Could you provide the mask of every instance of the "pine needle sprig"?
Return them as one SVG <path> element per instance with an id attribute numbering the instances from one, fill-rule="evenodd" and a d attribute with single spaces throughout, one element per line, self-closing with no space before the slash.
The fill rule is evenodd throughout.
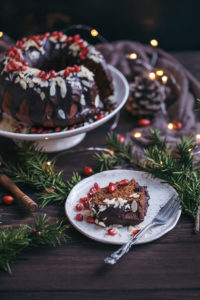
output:
<path id="1" fill-rule="evenodd" d="M 96 153 L 94 157 L 97 161 L 96 169 L 100 171 L 111 169 L 113 167 L 118 165 L 122 165 L 131 163 L 135 163 L 135 161 L 134 156 L 133 156 L 131 147 L 129 144 L 121 143 L 118 138 L 118 136 L 114 133 L 108 133 L 106 141 L 106 145 L 107 145 L 109 151 L 100 153 Z"/>
<path id="2" fill-rule="evenodd" d="M 15 183 L 22 185 L 27 185 L 33 188 L 38 192 L 37 194 L 40 207 L 44 207 L 48 204 L 56 203 L 62 205 L 65 201 L 67 197 L 73 186 L 80 182 L 81 178 L 77 173 L 73 173 L 71 180 L 65 181 L 62 171 L 56 173 L 54 169 L 55 165 L 55 161 L 49 161 L 48 155 L 37 150 L 35 150 L 33 144 L 29 142 L 24 142 L 21 147 L 17 147 L 17 154 L 18 160 L 13 162 L 13 161 L 3 162 L 3 169 L 6 174 L 11 177 Z"/>
<path id="3" fill-rule="evenodd" d="M 47 245 L 54 246 L 59 245 L 62 241 L 66 242 L 69 237 L 65 233 L 66 229 L 68 229 L 69 225 L 63 225 L 63 222 L 57 221 L 53 224 L 49 224 L 46 215 L 42 215 L 35 218 L 35 225 L 31 226 L 25 225 L 18 228 L 4 228 L 0 230 L 0 267 L 11 274 L 11 270 L 10 263 L 19 257 L 19 256 L 24 250 L 41 245 Z"/>

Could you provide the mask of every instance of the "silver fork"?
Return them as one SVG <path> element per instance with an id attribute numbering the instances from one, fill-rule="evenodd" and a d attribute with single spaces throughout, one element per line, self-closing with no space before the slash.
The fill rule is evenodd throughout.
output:
<path id="1" fill-rule="evenodd" d="M 108 257 L 103 260 L 107 264 L 114 264 L 126 253 L 130 250 L 130 249 L 136 242 L 146 231 L 155 226 L 162 225 L 166 224 L 166 223 L 173 215 L 177 213 L 177 212 L 180 208 L 180 204 L 178 200 L 177 201 L 177 196 L 172 196 L 166 204 L 162 207 L 154 218 L 152 222 L 147 225 L 132 238 L 125 244 L 121 246 L 118 250 L 114 252 Z"/>

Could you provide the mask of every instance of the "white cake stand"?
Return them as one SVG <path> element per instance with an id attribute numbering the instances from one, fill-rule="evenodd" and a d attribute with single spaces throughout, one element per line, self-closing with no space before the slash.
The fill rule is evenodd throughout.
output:
<path id="1" fill-rule="evenodd" d="M 119 112 L 126 102 L 128 97 L 129 89 L 128 83 L 122 73 L 115 68 L 111 66 L 109 66 L 112 75 L 114 86 L 114 96 L 112 96 L 113 100 L 117 104 L 115 109 L 110 113 L 100 120 L 94 122 L 79 128 L 71 130 L 64 131 L 56 133 L 40 134 L 30 134 L 16 133 L 3 130 L 0 130 L 0 135 L 12 139 L 16 142 L 25 141 L 35 141 L 35 147 L 45 152 L 54 152 L 68 149 L 73 147 L 82 141 L 86 135 L 86 132 L 90 131 L 100 126 L 109 120 L 115 115 Z"/>

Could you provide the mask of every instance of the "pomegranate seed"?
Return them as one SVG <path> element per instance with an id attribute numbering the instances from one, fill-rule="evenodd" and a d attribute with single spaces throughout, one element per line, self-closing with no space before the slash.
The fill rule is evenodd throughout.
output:
<path id="1" fill-rule="evenodd" d="M 182 123 L 177 121 L 175 121 L 174 124 L 176 130 L 180 130 L 182 127 Z"/>
<path id="2" fill-rule="evenodd" d="M 94 183 L 94 188 L 98 191 L 100 188 L 98 184 L 96 183 Z"/>
<path id="3" fill-rule="evenodd" d="M 83 170 L 84 175 L 89 176 L 91 176 L 93 173 L 93 169 L 89 166 L 85 166 Z"/>
<path id="4" fill-rule="evenodd" d="M 29 66 L 29 63 L 25 61 L 23 62 L 25 66 Z"/>
<path id="5" fill-rule="evenodd" d="M 152 122 L 148 119 L 141 119 L 138 121 L 138 125 L 142 127 L 146 127 L 150 125 L 151 123 Z"/>
<path id="6" fill-rule="evenodd" d="M 23 66 L 20 67 L 21 72 L 22 71 L 26 71 L 27 69 L 27 67 L 23 65 Z"/>
<path id="7" fill-rule="evenodd" d="M 123 181 L 122 179 L 119 183 L 119 185 L 125 186 L 129 184 L 129 180 L 125 179 Z"/>
<path id="8" fill-rule="evenodd" d="M 7 72 L 13 71 L 13 68 L 11 64 L 8 64 L 6 68 Z"/>
<path id="9" fill-rule="evenodd" d="M 44 34 L 44 37 L 47 38 L 50 36 L 50 33 L 48 32 Z"/>
<path id="10" fill-rule="evenodd" d="M 141 230 L 134 230 L 131 235 L 134 236 Z"/>
<path id="11" fill-rule="evenodd" d="M 120 143 L 124 143 L 125 139 L 124 136 L 120 135 L 118 136 L 118 140 Z"/>
<path id="12" fill-rule="evenodd" d="M 52 188 L 48 188 L 48 190 L 43 190 L 43 193 L 50 194 L 51 192 L 55 192 L 56 191 Z"/>
<path id="13" fill-rule="evenodd" d="M 80 198 L 79 201 L 80 202 L 84 204 L 88 199 L 89 198 L 84 197 L 86 198 Z"/>
<path id="14" fill-rule="evenodd" d="M 88 216 L 87 218 L 87 222 L 91 224 L 94 223 L 94 218 L 92 216 Z"/>
<path id="15" fill-rule="evenodd" d="M 64 73 L 65 77 L 68 77 L 70 73 L 69 72 L 66 68 Z"/>
<path id="16" fill-rule="evenodd" d="M 84 40 L 83 39 L 79 39 L 77 42 L 77 44 L 81 47 L 85 46 L 84 45 Z"/>
<path id="17" fill-rule="evenodd" d="M 46 73 L 42 79 L 44 81 L 48 80 L 50 76 L 49 73 Z"/>
<path id="18" fill-rule="evenodd" d="M 90 205 L 89 207 L 89 202 L 87 201 L 84 202 L 84 207 L 85 209 L 89 209 Z"/>
<path id="19" fill-rule="evenodd" d="M 63 35 L 63 33 L 61 32 L 59 32 L 58 31 L 57 36 L 59 40 L 62 39 Z"/>
<path id="20" fill-rule="evenodd" d="M 91 194 L 89 192 L 87 195 L 87 196 L 88 201 L 91 197 Z"/>
<path id="21" fill-rule="evenodd" d="M 14 200 L 14 198 L 12 196 L 8 195 L 7 195 L 2 198 L 2 202 L 6 205 L 10 205 L 13 204 Z"/>
<path id="22" fill-rule="evenodd" d="M 113 183 L 109 183 L 109 192 L 112 193 L 116 191 L 117 187 L 117 185 Z"/>
<path id="23" fill-rule="evenodd" d="M 98 116 L 97 114 L 97 120 L 101 120 L 104 116 L 103 114 L 99 114 Z"/>
<path id="24" fill-rule="evenodd" d="M 74 65 L 75 72 L 80 72 L 80 68 L 76 65 Z"/>
<path id="25" fill-rule="evenodd" d="M 51 77 L 51 78 L 55 78 L 57 76 L 57 72 L 56 74 L 55 70 L 50 70 L 49 73 Z"/>
<path id="26" fill-rule="evenodd" d="M 89 190 L 89 194 L 92 195 L 96 193 L 98 191 L 93 187 Z"/>
<path id="27" fill-rule="evenodd" d="M 8 53 L 9 58 L 10 57 L 14 57 L 15 56 L 15 52 L 12 50 L 11 49 Z"/>
<path id="28" fill-rule="evenodd" d="M 108 234 L 112 236 L 116 235 L 117 233 L 117 231 L 115 229 L 111 228 L 108 229 Z"/>
<path id="29" fill-rule="evenodd" d="M 37 131 L 38 134 L 41 134 L 43 132 L 43 128 L 38 128 Z"/>
<path id="30" fill-rule="evenodd" d="M 78 221 L 82 221 L 83 219 L 83 215 L 81 214 L 77 214 L 76 217 L 77 222 Z"/>
<path id="31" fill-rule="evenodd" d="M 74 37 L 74 41 L 78 42 L 80 38 L 80 36 L 81 35 L 78 34 L 74 35 L 73 39 Z"/>
<path id="32" fill-rule="evenodd" d="M 67 67 L 68 71 L 70 72 L 74 72 L 75 68 L 74 70 L 74 67 L 69 67 L 71 66 Z"/>
<path id="33" fill-rule="evenodd" d="M 74 39 L 70 36 L 66 38 L 65 42 L 68 43 L 72 42 L 73 40 Z"/>
<path id="34" fill-rule="evenodd" d="M 39 78 L 43 78 L 45 74 L 45 72 L 44 71 L 40 71 L 38 75 Z"/>
<path id="35" fill-rule="evenodd" d="M 77 204 L 75 208 L 76 208 L 77 211 L 82 211 L 84 208 L 82 204 Z"/>
<path id="36" fill-rule="evenodd" d="M 58 33 L 58 31 L 54 31 L 50 34 L 54 37 L 57 37 Z"/>
<path id="37" fill-rule="evenodd" d="M 79 56 L 81 60 L 84 60 L 85 58 L 85 56 L 81 54 L 79 55 L 81 56 Z"/>
<path id="38" fill-rule="evenodd" d="M 25 43 L 27 40 L 26 36 L 25 38 L 24 36 L 21 40 L 22 43 Z"/>
<path id="39" fill-rule="evenodd" d="M 54 131 L 56 132 L 60 132 L 61 130 L 61 128 L 60 127 L 56 127 Z"/>
<path id="40" fill-rule="evenodd" d="M 34 127 L 30 129 L 31 134 L 32 133 L 34 133 L 38 130 Z"/>
<path id="41" fill-rule="evenodd" d="M 89 50 L 87 48 L 83 48 L 81 52 L 82 55 L 86 56 L 88 54 Z"/>

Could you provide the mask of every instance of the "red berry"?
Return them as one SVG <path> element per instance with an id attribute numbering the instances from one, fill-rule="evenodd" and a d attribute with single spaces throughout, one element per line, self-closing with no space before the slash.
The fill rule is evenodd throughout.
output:
<path id="1" fill-rule="evenodd" d="M 79 201 L 80 202 L 84 204 L 88 199 L 89 198 L 84 197 L 86 198 L 80 198 Z"/>
<path id="2" fill-rule="evenodd" d="M 97 192 L 100 188 L 99 185 L 96 183 L 94 183 L 94 187 L 96 190 Z"/>
<path id="3" fill-rule="evenodd" d="M 175 121 L 174 124 L 176 130 L 180 130 L 182 127 L 182 123 L 177 121 Z"/>
<path id="4" fill-rule="evenodd" d="M 84 57 L 85 56 L 88 54 L 89 50 L 87 48 L 83 48 L 81 51 L 81 53 Z"/>
<path id="5" fill-rule="evenodd" d="M 111 228 L 108 229 L 108 234 L 112 236 L 116 235 L 117 233 L 117 231 L 115 229 Z"/>
<path id="6" fill-rule="evenodd" d="M 44 81 L 48 80 L 50 76 L 49 73 L 46 73 L 42 79 Z"/>
<path id="7" fill-rule="evenodd" d="M 8 72 L 13 71 L 13 68 L 11 64 L 7 64 L 6 71 Z"/>
<path id="8" fill-rule="evenodd" d="M 13 204 L 14 200 L 14 198 L 12 196 L 8 195 L 7 195 L 3 197 L 2 200 L 5 205 L 9 205 Z"/>
<path id="9" fill-rule="evenodd" d="M 54 31 L 50 34 L 54 37 L 57 37 L 58 33 L 58 31 Z"/>
<path id="10" fill-rule="evenodd" d="M 44 34 L 44 37 L 47 38 L 50 36 L 50 33 L 48 32 Z"/>
<path id="11" fill-rule="evenodd" d="M 138 125 L 142 127 L 146 127 L 150 125 L 151 123 L 152 122 L 148 119 L 141 119 L 138 121 Z"/>
<path id="12" fill-rule="evenodd" d="M 141 230 L 134 230 L 131 235 L 134 236 Z"/>
<path id="13" fill-rule="evenodd" d="M 99 114 L 98 116 L 97 114 L 97 120 L 101 120 L 104 116 L 103 114 Z"/>
<path id="14" fill-rule="evenodd" d="M 89 207 L 89 202 L 87 201 L 84 202 L 84 207 L 85 209 L 89 209 L 90 205 Z"/>
<path id="15" fill-rule="evenodd" d="M 21 72 L 22 71 L 26 71 L 27 69 L 27 67 L 23 65 L 20 67 Z"/>
<path id="16" fill-rule="evenodd" d="M 125 139 L 124 136 L 120 135 L 118 136 L 118 140 L 120 143 L 124 143 Z"/>
<path id="17" fill-rule="evenodd" d="M 67 67 L 64 72 L 64 76 L 67 77 L 68 77 L 70 73 L 67 69 Z"/>
<path id="18" fill-rule="evenodd" d="M 23 62 L 25 66 L 29 66 L 29 63 L 25 61 Z"/>
<path id="19" fill-rule="evenodd" d="M 25 43 L 27 40 L 26 36 L 25 38 L 24 36 L 21 40 L 22 43 Z"/>
<path id="20" fill-rule="evenodd" d="M 61 130 L 61 128 L 60 127 L 56 127 L 54 131 L 56 132 L 60 132 Z"/>
<path id="21" fill-rule="evenodd" d="M 74 37 L 74 41 L 78 42 L 80 38 L 80 36 L 81 35 L 78 34 L 74 35 L 73 39 Z"/>
<path id="22" fill-rule="evenodd" d="M 49 194 L 54 192 L 56 191 L 52 188 L 48 188 L 48 190 L 43 190 L 43 193 Z"/>
<path id="23" fill-rule="evenodd" d="M 30 133 L 36 133 L 37 129 L 34 127 L 30 129 Z"/>
<path id="24" fill-rule="evenodd" d="M 84 174 L 84 175 L 89 176 L 91 176 L 93 173 L 93 169 L 89 166 L 85 166 L 83 170 Z"/>
<path id="25" fill-rule="evenodd" d="M 81 60 L 84 60 L 85 58 L 85 56 L 81 54 L 79 55 L 81 56 L 79 56 Z"/>
<path id="26" fill-rule="evenodd" d="M 82 221 L 83 219 L 83 215 L 81 214 L 77 214 L 76 217 L 77 222 L 78 221 Z"/>
<path id="27" fill-rule="evenodd" d="M 40 231 L 36 233 L 39 235 L 41 235 L 43 233 Z"/>
<path id="28" fill-rule="evenodd" d="M 57 36 L 59 40 L 62 39 L 63 35 L 63 33 L 61 32 L 59 32 L 58 31 Z"/>
<path id="29" fill-rule="evenodd" d="M 44 71 L 40 71 L 38 75 L 39 78 L 43 78 L 45 76 L 45 72 Z"/>
<path id="30" fill-rule="evenodd" d="M 78 203 L 75 208 L 76 208 L 77 211 L 82 211 L 84 209 L 83 205 Z"/>
<path id="31" fill-rule="evenodd" d="M 55 78 L 57 75 L 58 74 L 54 71 L 56 70 L 50 70 L 49 73 L 51 78 Z"/>
<path id="32" fill-rule="evenodd" d="M 80 72 L 80 68 L 76 65 L 74 65 L 75 72 Z"/>
<path id="33" fill-rule="evenodd" d="M 14 57 L 15 56 L 15 52 L 12 50 L 11 49 L 8 53 L 9 58 L 10 57 Z"/>
<path id="34" fill-rule="evenodd" d="M 129 180 L 125 179 L 123 181 L 122 179 L 119 183 L 119 185 L 125 186 L 129 184 Z"/>
<path id="35" fill-rule="evenodd" d="M 74 39 L 70 36 L 66 38 L 65 42 L 68 43 L 72 42 L 73 40 Z"/>
<path id="36" fill-rule="evenodd" d="M 43 132 L 43 128 L 38 128 L 37 131 L 38 134 L 41 134 Z"/>
<path id="37" fill-rule="evenodd" d="M 87 218 L 87 222 L 91 224 L 94 223 L 94 218 L 92 216 L 88 216 Z"/>
<path id="38" fill-rule="evenodd" d="M 109 183 L 109 192 L 112 193 L 116 191 L 117 187 L 117 185 L 112 183 Z"/>
<path id="39" fill-rule="evenodd" d="M 33 228 L 33 232 L 37 232 L 37 229 L 35 228 Z"/>

